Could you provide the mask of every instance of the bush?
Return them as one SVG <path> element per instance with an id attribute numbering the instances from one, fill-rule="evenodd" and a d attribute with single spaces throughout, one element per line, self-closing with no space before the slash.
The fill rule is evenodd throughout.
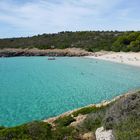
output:
<path id="1" fill-rule="evenodd" d="M 86 51 L 90 52 L 94 52 L 93 48 L 87 48 Z"/>
<path id="2" fill-rule="evenodd" d="M 78 131 L 81 133 L 86 133 L 91 131 L 94 132 L 96 131 L 96 129 L 102 126 L 102 121 L 105 116 L 106 110 L 108 108 L 107 106 L 106 109 L 101 109 L 96 112 L 95 112 L 88 114 L 87 115 L 87 116 L 84 121 L 80 123 L 77 127 Z"/>
<path id="3" fill-rule="evenodd" d="M 100 110 L 105 109 L 105 106 L 99 107 L 92 106 L 90 107 L 85 107 L 78 110 L 73 113 L 73 114 L 75 117 L 79 115 L 80 114 L 84 115 L 85 114 L 91 113 L 92 112 L 96 112 Z"/>
<path id="4" fill-rule="evenodd" d="M 72 127 L 57 127 L 56 130 L 53 131 L 52 140 L 74 140 L 75 135 L 76 137 L 76 132 L 74 128 Z"/>
<path id="5" fill-rule="evenodd" d="M 31 138 L 35 140 L 40 140 L 38 139 L 43 140 L 51 138 L 51 125 L 47 123 L 41 122 L 33 122 L 26 125 L 27 132 Z"/>
<path id="6" fill-rule="evenodd" d="M 116 140 L 140 140 L 140 122 L 139 118 L 131 117 L 129 118 L 124 121 L 120 122 L 120 123 L 115 125 L 114 130 L 114 132 Z"/>
<path id="7" fill-rule="evenodd" d="M 0 126 L 0 130 L 1 130 L 6 128 L 4 126 Z"/>
<path id="8" fill-rule="evenodd" d="M 62 126 L 60 127 L 64 126 L 68 126 L 69 125 L 74 121 L 76 120 L 71 116 L 69 115 L 70 116 L 66 116 L 58 118 L 55 122 L 55 124 L 58 126 Z"/>
<path id="9" fill-rule="evenodd" d="M 112 105 L 109 108 L 106 112 L 106 114 L 104 118 L 104 128 L 109 129 L 115 128 L 114 127 L 115 125 L 120 122 L 127 119 L 128 117 L 132 116 L 136 118 L 137 117 L 139 117 L 140 107 L 140 93 L 138 92 L 136 93 L 131 95 L 126 98 L 122 98 L 117 101 Z"/>
<path id="10" fill-rule="evenodd" d="M 50 124 L 43 122 L 31 122 L 33 123 L 26 124 L 19 126 L 11 128 L 7 128 L 0 130 L 0 140 L 27 140 L 51 140 L 51 128 Z"/>
<path id="11" fill-rule="evenodd" d="M 98 128 L 102 126 L 102 117 L 99 116 L 95 117 L 97 115 L 93 113 L 93 114 L 89 116 L 79 125 L 78 125 L 77 129 L 81 132 L 85 132 L 85 133 L 90 131 L 95 132 L 97 128 Z"/>
<path id="12" fill-rule="evenodd" d="M 127 32 L 129 33 L 124 33 L 123 35 L 118 37 L 118 38 L 112 45 L 112 50 L 117 52 L 118 51 L 126 51 L 124 52 L 131 51 L 136 52 L 140 51 L 140 32 Z"/>

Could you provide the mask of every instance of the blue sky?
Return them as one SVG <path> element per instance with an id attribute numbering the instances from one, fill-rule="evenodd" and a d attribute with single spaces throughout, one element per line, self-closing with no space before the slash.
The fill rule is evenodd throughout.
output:
<path id="1" fill-rule="evenodd" d="M 28 36 L 45 33 L 53 33 L 62 31 L 66 31 L 99 30 L 140 30 L 140 0 L 0 0 L 0 38 L 11 37 Z"/>

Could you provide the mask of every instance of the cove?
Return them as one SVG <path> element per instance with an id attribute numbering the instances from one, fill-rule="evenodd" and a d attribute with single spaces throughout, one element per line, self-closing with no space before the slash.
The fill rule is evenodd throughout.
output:
<path id="1" fill-rule="evenodd" d="M 35 120 L 39 120 L 48 118 L 76 108 L 110 99 L 116 96 L 124 93 L 128 91 L 140 88 L 140 68 L 127 65 L 121 64 L 100 60 L 92 59 L 81 57 L 57 57 L 56 60 L 48 60 L 48 57 L 13 57 L 11 58 L 0 58 L 0 125 L 9 126 L 14 126 L 18 125 Z"/>

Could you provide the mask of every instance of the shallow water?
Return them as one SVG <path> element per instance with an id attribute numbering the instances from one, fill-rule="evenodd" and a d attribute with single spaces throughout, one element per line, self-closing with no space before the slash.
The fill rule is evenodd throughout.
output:
<path id="1" fill-rule="evenodd" d="M 13 58 L 0 58 L 0 125 L 9 126 L 13 126 L 28 122 L 34 120 L 39 120 L 54 116 L 73 109 L 90 104 L 101 102 L 103 100 L 110 99 L 127 91 L 135 89 L 140 88 L 140 68 L 99 60 L 90 59 L 86 58 L 66 57 L 59 57 L 53 61 L 49 61 L 47 57 L 17 57 Z"/>

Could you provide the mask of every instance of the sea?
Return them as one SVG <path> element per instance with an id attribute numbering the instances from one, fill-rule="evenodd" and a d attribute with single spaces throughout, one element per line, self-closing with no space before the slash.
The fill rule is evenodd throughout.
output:
<path id="1" fill-rule="evenodd" d="M 0 58 L 0 126 L 6 126 L 8 127 L 15 126 L 36 120 L 41 120 L 56 116 L 62 113 L 81 107 L 91 104 L 99 103 L 104 100 L 109 100 L 117 96 L 125 93 L 132 90 L 140 89 L 140 67 L 131 66 L 123 64 L 116 63 L 100 60 L 90 58 L 80 57 L 56 57 L 55 60 L 48 60 L 48 57 L 13 57 L 9 58 Z"/>

